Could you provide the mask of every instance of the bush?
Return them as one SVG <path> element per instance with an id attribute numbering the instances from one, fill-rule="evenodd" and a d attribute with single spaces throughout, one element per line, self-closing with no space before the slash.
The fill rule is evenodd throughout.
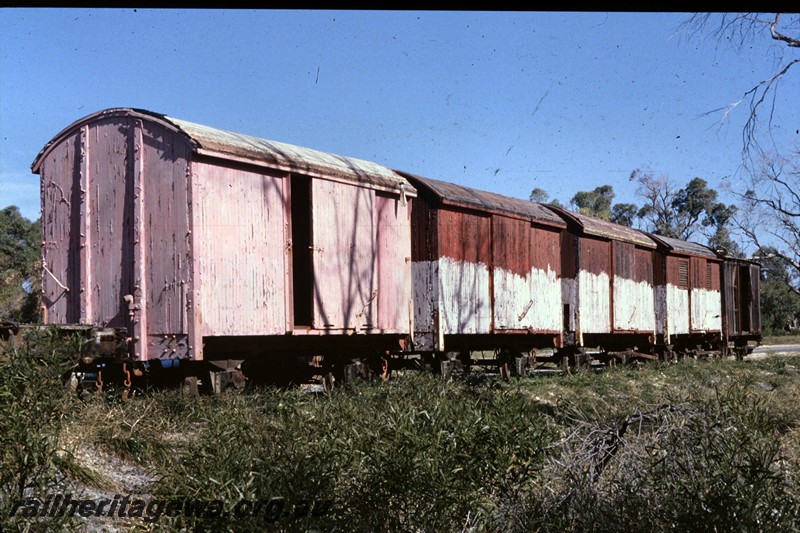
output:
<path id="1" fill-rule="evenodd" d="M 40 226 L 39 221 L 32 222 L 23 217 L 16 206 L 8 206 L 0 210 L 0 321 L 35 322 L 39 320 L 39 303 L 41 292 Z"/>
<path id="2" fill-rule="evenodd" d="M 781 451 L 781 434 L 787 427 L 773 412 L 765 398 L 756 393 L 753 380 L 735 381 L 714 391 L 708 397 L 645 407 L 622 418 L 593 420 L 582 419 L 587 410 L 565 404 L 562 409 L 574 414 L 573 430 L 561 444 L 561 453 L 552 460 L 544 477 L 550 481 L 528 517 L 534 529 L 596 531 L 788 531 L 797 529 L 800 518 L 800 502 L 797 498 L 796 464 L 789 470 Z"/>
<path id="3" fill-rule="evenodd" d="M 198 505 L 175 516 L 165 511 L 153 527 L 166 531 L 218 530 L 463 531 L 796 531 L 800 522 L 800 358 L 785 357 L 739 361 L 728 359 L 686 360 L 679 364 L 616 367 L 602 372 L 515 380 L 509 384 L 484 376 L 447 382 L 417 373 L 378 385 L 365 383 L 326 395 L 300 390 L 257 389 L 198 399 L 175 390 L 151 392 L 125 404 L 109 394 L 101 402 L 52 404 L 56 413 L 75 406 L 64 430 L 53 417 L 48 435 L 61 430 L 62 441 L 142 464 L 148 482 L 122 476 L 113 490 L 146 492 L 142 497 L 171 502 L 184 498 Z M 27 427 L 17 441 L 44 436 L 45 428 Z M 52 460 L 42 483 L 54 475 Z M 142 518 L 127 523 L 151 528 Z M 39 464 L 48 464 L 50 446 Z"/>
<path id="4" fill-rule="evenodd" d="M 264 391 L 254 395 L 226 396 L 208 401 L 203 428 L 196 437 L 197 448 L 162 479 L 159 489 L 167 498 L 177 494 L 224 501 L 284 499 L 284 511 L 290 511 L 278 520 L 292 527 L 333 524 L 350 531 L 401 530 L 454 531 L 468 523 L 503 530 L 514 516 L 501 502 L 516 501 L 529 478 L 535 478 L 544 460 L 549 427 L 533 402 L 512 388 L 499 390 L 442 382 L 429 376 L 417 375 L 379 386 L 365 385 L 323 397 Z M 269 528 L 277 517 L 265 515 L 237 519 L 236 528 Z M 189 526 L 200 522 L 185 518 Z"/>
<path id="5" fill-rule="evenodd" d="M 81 340 L 76 338 L 63 338 L 56 329 L 34 329 L 23 334 L 20 340 L 0 341 L 0 410 L 3 414 L 0 418 L 0 523 L 25 529 L 34 525 L 29 518 L 9 516 L 15 503 L 23 498 L 43 495 L 57 479 L 59 459 L 56 455 L 61 424 L 73 401 L 65 392 L 63 377 L 73 367 L 81 346 Z M 36 521 L 36 528 L 44 527 L 46 522 Z"/>

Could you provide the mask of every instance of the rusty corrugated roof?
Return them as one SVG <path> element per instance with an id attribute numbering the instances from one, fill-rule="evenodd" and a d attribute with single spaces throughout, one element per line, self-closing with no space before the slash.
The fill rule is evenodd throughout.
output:
<path id="1" fill-rule="evenodd" d="M 509 197 L 494 193 L 479 190 L 456 184 L 423 177 L 401 171 L 397 171 L 408 178 L 412 185 L 418 188 L 424 187 L 434 193 L 443 204 L 490 212 L 515 215 L 560 227 L 566 226 L 563 220 L 540 204 L 517 198 Z"/>
<path id="2" fill-rule="evenodd" d="M 220 158 L 265 165 L 283 170 L 336 179 L 368 185 L 372 188 L 397 192 L 402 189 L 409 196 L 416 196 L 416 191 L 403 176 L 392 170 L 379 164 L 360 159 L 342 156 L 210 127 L 145 110 L 129 108 L 112 108 L 95 113 L 73 123 L 51 140 L 42 150 L 32 165 L 32 170 L 37 173 L 39 163 L 49 149 L 59 138 L 90 122 L 116 116 L 133 117 L 160 123 L 187 136 L 196 153 Z"/>
<path id="3" fill-rule="evenodd" d="M 559 214 L 566 220 L 571 220 L 579 226 L 585 234 L 631 243 L 650 248 L 657 248 L 657 243 L 644 232 L 625 226 L 552 206 L 548 206 L 550 209 Z"/>
<path id="4" fill-rule="evenodd" d="M 654 234 L 647 234 L 658 243 L 662 244 L 671 251 L 683 254 L 719 258 L 719 255 L 709 247 L 696 243 Z"/>

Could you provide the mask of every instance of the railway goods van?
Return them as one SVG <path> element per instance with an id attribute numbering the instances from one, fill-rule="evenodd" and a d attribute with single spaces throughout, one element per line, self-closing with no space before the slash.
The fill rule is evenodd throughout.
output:
<path id="1" fill-rule="evenodd" d="M 143 110 L 118 107 L 94 113 L 68 126 L 44 146 L 31 167 L 41 180 L 42 218 L 42 312 L 45 323 L 92 328 L 96 354 L 82 358 L 82 376 L 101 387 L 116 370 L 128 387 L 132 377 L 180 367 L 172 375 L 217 391 L 261 374 L 293 379 L 317 373 L 328 378 L 380 373 L 386 379 L 392 368 L 429 362 L 478 364 L 471 354 L 482 352 L 481 362 L 521 374 L 544 359 L 569 366 L 616 360 L 676 360 L 680 355 L 745 354 L 761 339 L 759 265 L 695 243 L 650 234 L 578 213 L 392 169 L 371 162 L 217 129 Z"/>

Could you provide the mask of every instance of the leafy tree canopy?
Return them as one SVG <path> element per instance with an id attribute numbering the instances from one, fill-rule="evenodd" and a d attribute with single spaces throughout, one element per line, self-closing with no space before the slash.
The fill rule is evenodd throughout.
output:
<path id="1" fill-rule="evenodd" d="M 534 188 L 531 192 L 529 197 L 529 201 L 538 203 L 551 205 L 555 207 L 564 208 L 563 204 L 556 199 L 551 199 L 549 193 L 543 189 L 539 188 Z"/>
<path id="2" fill-rule="evenodd" d="M 598 187 L 591 191 L 581 191 L 575 194 L 570 201 L 570 205 L 579 212 L 584 215 L 591 216 L 605 220 L 611 220 L 611 207 L 615 193 L 611 185 L 604 185 Z"/>
<path id="3" fill-rule="evenodd" d="M 32 222 L 22 216 L 17 206 L 8 206 L 0 211 L 0 320 L 27 321 L 36 321 L 38 317 L 38 297 L 40 290 L 39 268 L 40 262 L 40 227 L 38 221 Z"/>

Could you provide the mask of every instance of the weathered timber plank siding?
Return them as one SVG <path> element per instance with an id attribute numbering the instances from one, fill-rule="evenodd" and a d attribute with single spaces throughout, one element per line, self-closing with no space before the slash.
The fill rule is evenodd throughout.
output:
<path id="1" fill-rule="evenodd" d="M 411 266 L 412 270 L 412 279 L 414 314 L 414 340 L 416 348 L 428 350 L 434 348 L 436 327 L 436 317 L 438 312 L 439 292 L 439 261 L 413 261 Z"/>
<path id="2" fill-rule="evenodd" d="M 653 286 L 646 281 L 636 281 L 620 277 L 615 277 L 614 282 L 614 329 L 622 331 L 651 332 L 655 331 L 655 295 Z"/>
<path id="3" fill-rule="evenodd" d="M 86 150 L 89 161 L 88 191 L 91 208 L 89 225 L 92 280 L 88 295 L 92 302 L 91 323 L 99 325 L 114 327 L 125 327 L 129 326 L 128 305 L 124 300 L 125 295 L 133 295 L 135 280 L 133 248 L 133 231 L 136 196 L 142 191 L 135 191 L 133 180 L 134 148 L 134 125 L 130 119 L 120 118 L 109 118 L 89 125 Z"/>
<path id="4" fill-rule="evenodd" d="M 610 333 L 610 277 L 605 271 L 597 274 L 582 270 L 578 274 L 579 326 L 581 334 Z"/>
<path id="5" fill-rule="evenodd" d="M 637 248 L 633 243 L 613 242 L 614 254 L 614 280 L 613 307 L 614 329 L 622 331 L 652 332 L 656 329 L 655 318 L 655 296 L 653 282 L 653 250 Z"/>
<path id="6" fill-rule="evenodd" d="M 494 326 L 495 330 L 510 329 L 537 331 L 560 331 L 561 282 L 558 277 L 559 252 L 551 246 L 559 238 L 557 233 L 533 228 L 529 221 L 494 215 L 493 220 L 493 260 Z"/>
<path id="7" fill-rule="evenodd" d="M 441 209 L 438 218 L 438 235 L 439 257 L 438 265 L 439 285 L 438 303 L 439 320 L 443 320 L 445 334 L 480 333 L 490 333 L 491 324 L 490 263 L 491 265 L 491 217 Z"/>
<path id="8" fill-rule="evenodd" d="M 281 335 L 311 326 L 323 329 L 410 333 L 413 321 L 409 210 L 417 191 L 400 174 L 374 163 L 227 132 L 142 110 L 122 108 L 101 111 L 69 125 L 42 149 L 31 170 L 41 175 L 43 256 L 43 302 L 48 323 L 80 323 L 127 328 L 132 356 L 139 358 L 202 358 L 203 337 Z M 315 299 L 314 315 L 295 323 L 292 273 L 290 174 L 310 178 L 313 188 L 309 204 L 312 270 L 302 275 Z"/>
<path id="9" fill-rule="evenodd" d="M 413 316 L 412 304 L 410 300 L 411 290 L 411 271 L 410 226 L 411 200 L 404 202 L 397 196 L 380 192 L 376 193 L 378 266 L 378 313 L 377 327 L 382 330 L 405 332 L 411 331 Z"/>
<path id="10" fill-rule="evenodd" d="M 692 257 L 690 265 L 691 273 L 691 329 L 697 331 L 720 331 L 722 310 L 721 305 L 721 296 L 719 284 L 719 263 L 715 261 L 710 261 L 705 258 Z"/>
<path id="11" fill-rule="evenodd" d="M 141 126 L 143 199 L 144 227 L 142 260 L 146 266 L 146 288 L 148 351 L 150 358 L 185 357 L 190 353 L 188 336 L 192 319 L 192 278 L 191 223 L 189 216 L 190 148 L 185 141 L 160 124 L 142 122 Z"/>
<path id="12" fill-rule="evenodd" d="M 660 245 L 657 259 L 655 283 L 657 287 L 657 331 L 664 336 L 664 341 L 668 344 L 675 342 L 670 335 L 684 335 L 694 333 L 717 332 L 722 331 L 722 282 L 721 261 L 718 255 L 708 247 L 699 244 L 657 235 L 651 237 Z"/>
<path id="13" fill-rule="evenodd" d="M 611 332 L 611 293 L 610 289 L 611 255 L 611 242 L 582 236 L 579 240 L 580 246 L 579 256 L 578 289 L 578 307 L 579 327 L 581 334 L 607 333 Z"/>
<path id="14" fill-rule="evenodd" d="M 561 281 L 562 273 L 562 257 L 559 245 L 561 240 L 560 229 L 549 227 L 545 228 L 534 226 L 532 230 L 531 246 L 531 272 L 535 319 L 534 330 L 540 331 L 563 332 L 562 295 L 563 286 Z"/>
<path id="15" fill-rule="evenodd" d="M 579 239 L 574 233 L 566 229 L 560 231 L 559 240 L 561 258 L 562 326 L 565 333 L 572 332 L 576 332 L 578 325 L 577 315 L 578 303 L 577 278 L 578 278 L 578 247 Z"/>
<path id="16" fill-rule="evenodd" d="M 203 336 L 283 334 L 286 329 L 286 292 L 285 218 L 283 176 L 268 173 L 198 162 L 193 162 L 194 243 L 198 266 L 195 283 L 199 286 Z"/>
<path id="17" fill-rule="evenodd" d="M 719 291 L 711 291 L 704 289 L 693 289 L 691 306 L 692 312 L 692 329 L 699 331 L 721 331 L 721 297 Z"/>
<path id="18" fill-rule="evenodd" d="M 133 341 L 129 348 L 134 357 L 139 360 L 145 360 L 149 357 L 150 343 L 147 333 L 150 299 L 147 294 L 149 285 L 148 281 L 150 266 L 147 261 L 150 256 L 147 253 L 148 227 L 145 199 L 147 191 L 143 174 L 143 159 L 144 151 L 143 128 L 139 120 L 134 119 L 128 131 L 128 138 L 130 149 L 130 175 L 127 180 L 132 186 L 133 191 L 132 206 L 133 220 L 131 224 L 131 246 L 133 262 L 132 275 L 133 275 L 132 300 L 127 302 L 129 323 Z M 123 299 L 129 300 L 131 296 L 127 296 Z"/>
<path id="19" fill-rule="evenodd" d="M 688 334 L 690 326 L 689 307 L 689 291 L 678 287 L 670 283 L 666 287 L 666 308 L 668 328 L 669 335 L 684 334 Z"/>
<path id="20" fill-rule="evenodd" d="M 494 329 L 523 329 L 532 323 L 530 310 L 533 305 L 532 283 L 529 277 L 530 253 L 530 225 L 528 221 L 500 216 L 492 216 L 493 287 L 494 295 Z"/>
<path id="21" fill-rule="evenodd" d="M 443 314 L 444 334 L 482 334 L 490 332 L 491 318 L 490 287 L 490 274 L 488 264 L 454 260 L 448 257 L 443 257 L 438 260 L 439 280 L 439 297 L 438 308 L 441 321 Z"/>
<path id="22" fill-rule="evenodd" d="M 690 284 L 689 271 L 690 261 L 688 257 L 666 256 L 666 278 L 665 305 L 667 317 L 668 332 L 671 336 L 689 334 L 691 325 L 689 288 Z"/>
<path id="23" fill-rule="evenodd" d="M 438 213 L 438 257 L 447 257 L 459 261 L 489 264 L 491 260 L 491 221 L 489 216 L 475 213 L 440 209 Z"/>
<path id="24" fill-rule="evenodd" d="M 760 335 L 762 331 L 761 319 L 760 296 L 760 265 L 756 264 L 750 264 L 748 266 L 750 273 L 750 278 L 751 282 L 749 298 L 750 306 L 751 332 Z"/>
<path id="25" fill-rule="evenodd" d="M 436 259 L 438 252 L 438 210 L 432 207 L 430 196 L 422 191 L 420 195 L 411 205 L 411 253 L 412 297 L 414 309 L 413 340 L 416 348 L 422 350 L 433 350 L 435 341 L 434 336 L 435 327 L 434 318 L 439 299 L 438 292 L 438 263 Z"/>
<path id="26" fill-rule="evenodd" d="M 79 252 L 81 229 L 80 213 L 82 200 L 80 169 L 82 146 L 79 132 L 65 139 L 48 154 L 41 167 L 42 215 L 42 250 L 43 264 L 52 274 L 44 271 L 42 275 L 42 304 L 46 310 L 46 322 L 52 324 L 81 322 L 82 277 Z M 69 292 L 58 284 L 68 287 Z"/>
<path id="27" fill-rule="evenodd" d="M 727 319 L 726 333 L 730 337 L 736 337 L 742 335 L 761 334 L 760 302 L 758 300 L 760 277 L 760 267 L 747 261 L 733 259 L 726 262 L 724 266 L 724 277 L 722 281 L 723 285 L 725 312 Z"/>
<path id="28" fill-rule="evenodd" d="M 188 218 L 188 204 L 187 177 L 189 150 L 185 143 L 160 126 L 145 123 L 143 134 L 144 149 L 143 168 L 145 193 L 146 255 L 150 269 L 148 282 L 149 318 L 148 333 L 156 334 L 187 333 L 187 293 L 189 289 L 191 258 L 189 247 L 190 222 Z"/>
<path id="29" fill-rule="evenodd" d="M 360 329 L 376 327 L 377 291 L 377 217 L 375 191 L 361 187 L 316 179 L 312 183 L 312 224 L 314 284 L 314 327 L 318 329 Z"/>
<path id="30" fill-rule="evenodd" d="M 102 326 L 131 327 L 133 356 L 143 359 L 149 354 L 144 336 L 158 334 L 157 346 L 163 345 L 163 335 L 169 332 L 172 356 L 185 357 L 187 324 L 185 291 L 189 277 L 189 248 L 185 239 L 188 231 L 186 173 L 188 150 L 184 142 L 165 130 L 142 132 L 142 121 L 124 117 L 111 117 L 82 126 L 78 133 L 63 140 L 47 157 L 60 159 L 60 166 L 43 165 L 43 207 L 48 217 L 44 224 L 46 261 L 73 286 L 68 294 L 46 273 L 45 290 L 48 320 L 55 322 L 80 322 Z M 54 307 L 49 304 L 53 284 L 66 296 L 69 312 L 65 314 L 56 297 Z M 65 186 L 70 192 L 69 199 L 61 197 Z M 54 232 L 61 232 L 61 244 L 54 238 Z M 130 308 L 125 296 L 133 297 Z M 52 167 L 57 173 L 49 176 Z"/>
<path id="31" fill-rule="evenodd" d="M 560 217 L 544 206 L 522 200 L 468 188 L 460 185 L 405 174 L 419 191 L 412 213 L 412 268 L 415 318 L 414 339 L 416 348 L 444 350 L 444 335 L 497 333 L 502 331 L 525 335 L 532 333 L 560 334 L 562 321 L 561 234 L 566 225 Z"/>

